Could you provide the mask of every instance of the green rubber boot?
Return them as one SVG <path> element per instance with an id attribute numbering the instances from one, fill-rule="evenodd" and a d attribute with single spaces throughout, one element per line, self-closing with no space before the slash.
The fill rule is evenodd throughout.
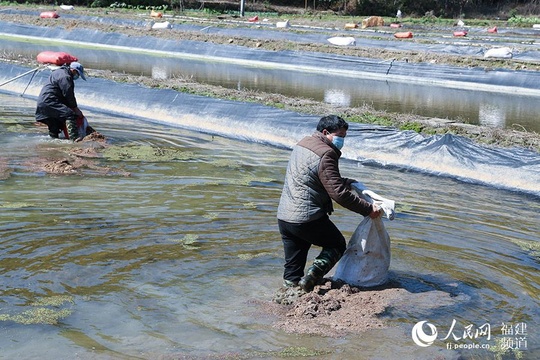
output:
<path id="1" fill-rule="evenodd" d="M 342 256 L 339 251 L 333 248 L 324 248 L 314 261 L 312 266 L 308 269 L 306 275 L 299 281 L 298 285 L 306 292 L 311 292 L 314 288 L 317 285 L 321 282 L 323 278 L 333 267 L 339 260 Z"/>
<path id="2" fill-rule="evenodd" d="M 66 126 L 68 133 L 69 139 L 72 141 L 74 141 L 78 139 L 79 137 L 77 125 L 75 119 L 71 120 L 72 119 L 68 119 L 67 121 L 66 119 Z"/>
<path id="3" fill-rule="evenodd" d="M 316 267 L 313 264 L 308 270 L 305 276 L 300 279 L 299 284 L 300 288 L 306 292 L 311 292 L 314 288 L 322 279 L 324 275 L 321 270 Z"/>

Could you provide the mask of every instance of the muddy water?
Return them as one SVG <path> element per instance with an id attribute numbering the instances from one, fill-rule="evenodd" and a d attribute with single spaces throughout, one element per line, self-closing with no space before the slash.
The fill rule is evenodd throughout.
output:
<path id="1" fill-rule="evenodd" d="M 446 357 L 485 358 L 496 353 L 483 350 L 448 350 L 448 343 L 471 344 L 471 340 L 459 339 L 468 326 L 491 326 L 491 337 L 477 336 L 475 343 L 492 345 L 518 337 L 501 334 L 502 324 L 526 324 L 528 332 L 519 346 L 527 360 L 540 356 L 538 225 L 540 209 L 538 198 L 421 174 L 360 165 L 346 160 L 342 164 L 342 175 L 356 178 L 398 204 L 396 221 L 384 221 L 392 240 L 392 277 L 419 299 L 413 303 L 397 304 L 384 315 L 391 327 L 337 339 L 287 334 L 272 327 L 275 317 L 262 311 L 260 304 L 270 300 L 281 283 L 282 251 L 274 218 L 289 151 L 100 113 L 85 112 L 92 125 L 109 138 L 109 150 L 73 175 L 52 175 L 34 168 L 36 163 L 57 160 L 88 144 L 72 145 L 47 139 L 44 130 L 33 125 L 34 100 L 0 94 L 0 229 L 0 347 L 4 358 L 85 359 L 226 358 L 286 358 L 286 353 L 301 347 L 307 355 L 328 350 L 327 359 L 394 358 L 397 352 L 402 359 Z M 411 340 L 411 328 L 422 319 L 436 325 L 440 335 L 431 347 L 420 347 Z M 349 237 L 361 218 L 339 207 L 332 218 Z M 451 294 L 451 300 L 442 301 L 439 293 Z M 111 169 L 106 174 L 98 171 L 99 167 Z"/>
<path id="2" fill-rule="evenodd" d="M 230 64 L 226 66 L 218 63 L 140 54 L 130 54 L 104 49 L 88 49 L 83 47 L 70 45 L 59 45 L 53 42 L 36 44 L 31 42 L 0 39 L 0 44 L 3 50 L 9 53 L 23 54 L 34 57 L 43 50 L 62 51 L 77 55 L 89 69 L 105 69 L 162 79 L 174 77 L 191 78 L 198 82 L 238 89 L 247 89 L 303 97 L 338 105 L 356 107 L 366 104 L 376 109 L 392 112 L 417 114 L 423 116 L 454 119 L 470 123 L 502 128 L 516 128 L 539 132 L 540 126 L 537 115 L 540 110 L 540 103 L 535 97 L 522 95 L 494 93 L 448 88 L 418 84 L 393 82 L 391 74 L 388 81 L 382 81 L 315 74 L 310 74 L 294 71 L 254 68 Z"/>

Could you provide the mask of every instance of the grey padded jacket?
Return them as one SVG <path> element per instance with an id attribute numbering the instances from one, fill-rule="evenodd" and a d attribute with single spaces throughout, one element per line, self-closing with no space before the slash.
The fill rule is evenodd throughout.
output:
<path id="1" fill-rule="evenodd" d="M 350 184 L 355 180 L 341 177 L 339 170 L 338 163 L 341 153 L 321 132 L 316 131 L 313 135 L 305 137 L 293 148 L 287 169 L 285 180 L 277 213 L 277 219 L 291 223 L 305 223 L 316 220 L 326 215 L 330 215 L 333 211 L 332 199 L 342 206 L 357 213 L 367 216 L 373 211 L 372 205 L 355 194 L 351 189 Z"/>

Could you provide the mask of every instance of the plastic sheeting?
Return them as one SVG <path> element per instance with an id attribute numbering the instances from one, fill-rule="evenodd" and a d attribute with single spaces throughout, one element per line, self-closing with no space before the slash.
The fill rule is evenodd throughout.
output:
<path id="1" fill-rule="evenodd" d="M 454 38 L 452 34 L 457 28 L 413 25 L 408 25 L 399 30 L 414 32 L 416 38 L 422 38 L 421 42 L 411 42 L 393 41 L 394 29 L 356 29 L 352 31 L 345 31 L 341 29 L 324 28 L 294 25 L 294 21 L 290 21 L 290 27 L 296 31 L 283 31 L 276 28 L 276 23 L 260 21 L 254 23 L 240 20 L 233 21 L 221 20 L 210 20 L 203 24 L 172 24 L 175 30 L 203 31 L 210 34 L 247 37 L 260 39 L 283 40 L 304 43 L 327 43 L 328 37 L 339 36 L 343 35 L 356 37 L 356 46 L 415 51 L 426 51 L 444 54 L 481 55 L 486 51 L 494 47 L 494 40 L 496 40 L 496 47 L 517 45 L 522 50 L 514 55 L 514 59 L 540 61 L 540 52 L 537 45 L 538 30 L 531 29 L 509 29 L 499 28 L 497 37 L 487 36 L 487 29 L 467 26 L 458 29 L 467 29 L 468 35 L 471 39 Z M 63 13 L 64 18 L 143 28 L 148 24 L 148 20 L 88 16 Z M 5 9 L 1 12 L 12 14 L 34 15 L 36 13 L 27 10 Z M 234 28 L 220 26 L 223 24 L 234 24 Z"/>
<path id="2" fill-rule="evenodd" d="M 428 64 L 409 63 L 405 61 L 394 61 L 390 63 L 371 59 L 319 53 L 306 53 L 295 51 L 284 51 L 276 52 L 229 45 L 221 45 L 191 41 L 176 41 L 145 37 L 136 38 L 114 33 L 105 33 L 84 29 L 74 29 L 70 31 L 60 28 L 40 27 L 0 22 L 0 33 L 26 38 L 33 37 L 40 39 L 54 39 L 89 47 L 100 45 L 124 51 L 133 50 L 133 44 L 136 43 L 137 49 L 151 51 L 158 55 L 196 59 L 205 59 L 210 61 L 244 65 L 256 68 L 275 68 L 323 74 L 347 76 L 354 78 L 374 79 L 408 83 L 420 83 L 460 89 L 469 89 L 540 96 L 540 73 L 532 71 L 495 70 L 489 71 L 479 68 L 467 68 Z M 401 45 L 384 43 L 379 46 L 391 48 Z M 482 54 L 478 47 L 471 47 L 470 50 Z M 434 51 L 431 44 L 429 51 Z M 324 35 L 324 43 L 328 37 Z M 445 49 L 450 45 L 444 45 Z"/>
<path id="3" fill-rule="evenodd" d="M 131 84 L 124 84 L 95 78 L 90 81 L 77 83 L 76 91 L 79 104 L 83 112 L 87 107 L 97 111 L 117 113 L 122 115 L 213 134 L 289 148 L 304 136 L 314 132 L 319 116 L 309 116 L 252 103 L 243 103 L 180 93 L 170 90 L 151 89 Z M 520 148 L 505 149 L 480 146 L 464 138 L 451 135 L 424 137 L 412 131 L 399 131 L 393 128 L 352 123 L 348 132 L 343 158 L 368 166 L 385 166 L 449 177 L 461 180 L 540 196 L 540 154 Z M 29 68 L 0 63 L 0 83 L 26 72 Z M 26 96 L 36 98 L 48 75 L 48 70 L 38 73 L 26 91 Z M 22 93 L 28 84 L 29 78 L 23 77 L 4 86 L 0 90 L 18 95 Z"/>

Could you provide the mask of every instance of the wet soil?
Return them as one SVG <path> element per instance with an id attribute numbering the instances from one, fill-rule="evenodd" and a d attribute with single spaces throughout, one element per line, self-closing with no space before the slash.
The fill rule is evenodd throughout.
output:
<path id="1" fill-rule="evenodd" d="M 369 330 L 386 328 L 390 326 L 387 320 L 389 309 L 398 313 L 402 311 L 409 312 L 413 309 L 421 311 L 439 306 L 448 306 L 467 299 L 465 297 L 438 290 L 415 293 L 409 291 L 396 280 L 392 279 L 385 284 L 372 288 L 361 288 L 334 281 L 330 278 L 325 278 L 322 284 L 315 287 L 313 291 L 307 294 L 297 288 L 282 288 L 276 291 L 272 302 L 261 304 L 262 311 L 269 316 L 278 317 L 273 326 L 288 333 L 318 335 L 329 337 L 340 337 L 352 334 L 359 334 Z"/>
<path id="2" fill-rule="evenodd" d="M 262 308 L 267 312 L 279 315 L 274 327 L 290 333 L 321 335 L 331 337 L 338 337 L 350 334 L 356 334 L 373 329 L 387 327 L 381 316 L 390 305 L 393 299 L 400 298 L 405 294 L 406 290 L 394 287 L 391 285 L 373 290 L 364 290 L 341 283 L 337 283 L 327 279 L 325 283 L 316 287 L 312 292 L 306 294 L 290 288 L 279 289 L 274 299 L 274 304 L 268 304 Z M 277 304 L 276 298 L 289 300 Z"/>
<path id="3" fill-rule="evenodd" d="M 103 159 L 103 152 L 109 145 L 105 136 L 97 132 L 93 132 L 77 142 L 72 142 L 68 140 L 58 139 L 51 142 L 38 145 L 35 152 L 35 156 L 28 159 L 22 164 L 27 171 L 38 173 L 44 173 L 55 176 L 76 175 L 92 174 L 94 176 L 130 176 L 130 173 L 125 171 L 120 168 L 114 168 L 104 165 L 101 159 Z M 7 159 L 0 158 L 0 180 L 8 178 L 11 172 Z M 40 123 L 36 123 L 36 128 L 41 130 L 44 136 L 48 136 L 47 127 Z"/>
<path id="4" fill-rule="evenodd" d="M 471 125 L 452 119 L 429 118 L 407 114 L 390 113 L 382 111 L 377 111 L 367 106 L 356 108 L 337 106 L 299 97 L 288 97 L 277 94 L 243 90 L 227 89 L 222 87 L 197 83 L 190 79 L 176 78 L 161 80 L 107 71 L 87 69 L 89 76 L 106 78 L 116 81 L 140 84 L 151 87 L 167 88 L 185 92 L 241 101 L 255 102 L 278 106 L 288 110 L 316 115 L 336 113 L 352 121 L 382 123 L 400 128 L 414 129 L 426 135 L 450 133 L 468 137 L 480 143 L 505 147 L 518 146 L 540 151 L 540 134 L 526 131 L 518 127 L 505 129 Z M 226 45 L 237 45 L 276 51 L 293 49 L 297 51 L 320 52 L 385 60 L 398 59 L 406 59 L 410 62 L 424 62 L 471 67 L 479 66 L 488 69 L 492 67 L 512 69 L 540 70 L 540 64 L 503 60 L 487 61 L 477 56 L 459 56 L 435 54 L 427 52 L 390 50 L 383 48 L 346 47 L 323 44 L 298 43 L 237 37 L 230 37 L 204 33 L 199 31 L 183 31 L 172 29 L 151 30 L 152 21 L 165 21 L 150 16 L 150 12 L 77 8 L 68 12 L 73 14 L 120 18 L 127 18 L 148 21 L 149 26 L 145 29 L 121 25 L 104 24 L 96 21 L 71 20 L 62 17 L 62 11 L 58 10 L 60 17 L 56 19 L 39 19 L 40 11 L 51 10 L 50 7 L 34 8 L 36 15 L 15 15 L 0 13 L 0 21 L 5 21 L 42 26 L 64 27 L 67 31 L 78 27 L 94 29 L 101 31 L 121 33 L 130 36 L 149 36 L 168 39 L 181 39 L 216 43 Z M 198 17 L 175 15 L 173 21 L 181 23 L 213 24 L 213 26 L 234 27 L 245 20 L 229 15 L 218 14 Z M 295 24 L 324 29 L 342 29 L 345 22 L 349 22 L 351 18 L 326 20 L 325 17 L 314 14 L 304 17 L 294 14 Z M 0 53 L 0 61 L 18 62 L 32 66 L 37 66 L 36 60 L 16 54 Z M 361 36 L 377 36 L 375 31 Z M 17 8 L 29 10 L 29 8 L 18 6 Z"/>

